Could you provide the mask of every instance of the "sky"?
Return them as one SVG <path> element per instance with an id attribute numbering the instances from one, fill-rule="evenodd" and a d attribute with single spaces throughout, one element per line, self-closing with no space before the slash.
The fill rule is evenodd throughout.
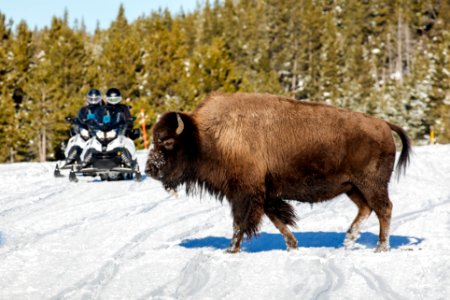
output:
<path id="1" fill-rule="evenodd" d="M 25 20 L 31 29 L 37 28 L 39 29 L 50 25 L 53 16 L 63 17 L 65 8 L 68 11 L 70 24 L 73 25 L 76 18 L 79 22 L 83 19 L 88 31 L 94 31 L 98 21 L 101 29 L 107 28 L 117 15 L 120 3 L 123 3 L 125 10 L 125 15 L 130 22 L 143 15 L 149 15 L 152 11 L 156 11 L 160 8 L 167 8 L 173 13 L 179 13 L 182 9 L 186 12 L 194 10 L 198 3 L 205 2 L 201 0 L 170 0 L 166 1 L 148 0 L 52 0 L 0 0 L 0 12 L 6 15 L 7 20 L 12 19 L 15 27 L 21 20 Z"/>

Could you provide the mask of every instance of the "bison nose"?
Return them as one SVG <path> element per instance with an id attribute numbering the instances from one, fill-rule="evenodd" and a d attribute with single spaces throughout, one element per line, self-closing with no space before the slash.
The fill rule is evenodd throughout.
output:
<path id="1" fill-rule="evenodd" d="M 149 154 L 146 164 L 145 174 L 149 175 L 154 178 L 158 177 L 159 172 L 160 173 L 161 169 L 166 163 L 164 156 L 161 152 L 153 151 L 152 150 Z"/>
<path id="2" fill-rule="evenodd" d="M 149 167 L 146 167 L 145 172 L 146 175 L 151 176 L 151 171 Z"/>
<path id="3" fill-rule="evenodd" d="M 155 165 L 150 162 L 147 162 L 145 170 L 145 174 L 149 176 L 154 177 L 156 175 L 157 171 L 156 167 L 155 166 Z"/>

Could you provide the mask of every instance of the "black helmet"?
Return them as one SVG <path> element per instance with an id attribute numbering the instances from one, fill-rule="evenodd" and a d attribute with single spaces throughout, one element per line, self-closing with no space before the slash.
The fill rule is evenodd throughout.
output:
<path id="1" fill-rule="evenodd" d="M 116 88 L 110 88 L 106 93 L 106 99 L 107 103 L 114 105 L 120 103 L 122 98 L 120 91 Z"/>
<path id="2" fill-rule="evenodd" d="M 86 96 L 86 101 L 87 99 L 88 104 L 95 105 L 93 104 L 98 104 L 101 102 L 102 96 L 101 92 L 97 89 L 90 89 Z"/>

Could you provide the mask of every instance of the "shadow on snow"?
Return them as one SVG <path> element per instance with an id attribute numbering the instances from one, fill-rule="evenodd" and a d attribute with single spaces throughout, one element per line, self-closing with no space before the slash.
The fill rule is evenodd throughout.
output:
<path id="1" fill-rule="evenodd" d="M 323 247 L 334 248 L 343 248 L 343 242 L 345 238 L 345 233 L 333 232 L 295 232 L 293 233 L 299 242 L 299 248 L 306 248 Z M 244 240 L 241 247 L 243 251 L 252 253 L 275 250 L 285 250 L 286 246 L 283 238 L 281 234 L 266 233 L 264 232 L 251 239 Z M 205 237 L 203 238 L 183 240 L 179 245 L 186 248 L 196 248 L 211 247 L 217 249 L 227 249 L 231 240 L 224 237 Z M 404 246 L 411 246 L 420 244 L 423 240 L 422 238 L 390 235 L 390 244 L 392 250 Z M 367 248 L 375 248 L 378 240 L 378 235 L 367 232 L 362 232 L 356 243 Z"/>

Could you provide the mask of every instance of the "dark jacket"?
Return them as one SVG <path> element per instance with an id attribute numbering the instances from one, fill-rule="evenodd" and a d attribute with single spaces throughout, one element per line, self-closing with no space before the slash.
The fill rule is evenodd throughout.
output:
<path id="1" fill-rule="evenodd" d="M 115 127 L 119 127 L 123 126 L 123 133 L 128 136 L 133 127 L 133 119 L 131 115 L 129 106 L 121 104 L 112 105 L 107 103 L 106 105 L 102 106 L 101 113 L 100 112 L 102 123 L 106 123 L 106 121 L 111 124 Z"/>
<path id="2" fill-rule="evenodd" d="M 100 112 L 102 105 L 98 104 L 93 105 L 89 104 L 81 108 L 78 113 L 76 118 L 74 119 L 72 129 L 75 134 L 79 133 L 81 129 L 88 129 L 88 126 L 89 122 L 95 122 L 98 118 L 98 113 Z"/>

